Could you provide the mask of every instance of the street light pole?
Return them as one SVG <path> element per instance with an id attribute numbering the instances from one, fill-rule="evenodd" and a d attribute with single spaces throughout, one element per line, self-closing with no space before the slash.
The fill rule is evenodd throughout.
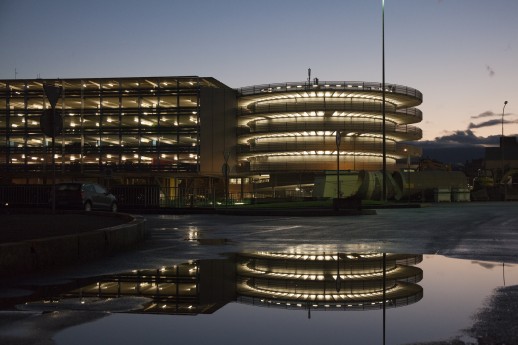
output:
<path id="1" fill-rule="evenodd" d="M 382 123 L 382 138 L 383 154 L 383 164 L 382 197 L 382 201 L 385 202 L 386 200 L 386 195 L 387 189 L 386 182 L 386 122 L 385 124 L 386 119 L 385 98 L 386 98 L 385 91 L 385 41 L 384 18 L 384 0 L 382 0 Z"/>
<path id="2" fill-rule="evenodd" d="M 502 122 L 501 120 L 502 128 L 502 138 L 504 135 L 504 116 L 505 108 L 508 102 L 509 101 L 505 101 L 504 104 L 502 112 Z"/>
<path id="3" fill-rule="evenodd" d="M 504 162 L 505 162 L 504 157 L 504 118 L 505 108 L 508 102 L 509 101 L 504 101 L 504 104 L 502 112 L 502 119 L 501 123 L 502 127 L 502 133 L 500 141 L 501 161 L 501 170 L 502 177 L 500 182 L 503 182 L 504 172 L 505 165 Z"/>
<path id="4" fill-rule="evenodd" d="M 341 134 L 339 130 L 337 130 L 336 135 L 337 158 L 337 194 L 336 209 L 340 208 L 339 207 L 340 191 L 340 184 L 339 171 L 340 173 L 339 166 L 339 158 L 340 150 L 341 138 Z"/>
<path id="5" fill-rule="evenodd" d="M 229 191 L 229 178 L 228 180 L 229 168 L 228 162 L 230 155 L 230 151 L 225 151 L 223 152 L 224 160 L 223 169 L 224 179 L 224 189 L 225 207 L 229 206 L 228 205 Z"/>
<path id="6" fill-rule="evenodd" d="M 408 203 L 410 203 L 410 153 L 408 149 L 406 148 L 405 147 L 404 152 L 407 153 L 407 193 Z"/>

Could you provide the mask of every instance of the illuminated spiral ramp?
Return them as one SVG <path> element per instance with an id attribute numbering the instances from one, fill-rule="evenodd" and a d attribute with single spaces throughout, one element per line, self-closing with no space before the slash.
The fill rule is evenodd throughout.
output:
<path id="1" fill-rule="evenodd" d="M 341 157 L 340 170 L 382 170 L 383 154 L 383 91 L 381 83 L 351 82 L 317 82 L 311 83 L 290 83 L 259 85 L 239 89 L 239 158 L 242 164 L 247 164 L 251 172 L 286 172 L 301 171 L 310 172 L 336 169 L 337 146 L 336 141 L 337 131 L 341 137 L 339 152 Z M 422 121 L 422 112 L 414 107 L 422 103 L 422 94 L 417 89 L 387 83 L 385 89 L 385 122 L 387 169 L 395 169 L 396 159 L 405 158 L 409 156 L 420 156 L 420 150 L 412 145 L 401 143 L 418 140 L 422 137 L 422 130 L 412 124 Z"/>
<path id="2" fill-rule="evenodd" d="M 341 253 L 316 255 L 272 253 L 263 252 L 251 254 L 240 254 L 238 259 L 237 280 L 237 290 L 240 302 L 258 305 L 292 309 L 307 308 L 324 310 L 335 309 L 381 309 L 383 304 L 383 254 L 347 254 Z M 385 267 L 385 289 L 386 307 L 396 307 L 411 304 L 420 300 L 423 295 L 422 287 L 417 284 L 424 277 L 421 268 L 411 266 L 422 261 L 422 255 L 386 254 Z"/>

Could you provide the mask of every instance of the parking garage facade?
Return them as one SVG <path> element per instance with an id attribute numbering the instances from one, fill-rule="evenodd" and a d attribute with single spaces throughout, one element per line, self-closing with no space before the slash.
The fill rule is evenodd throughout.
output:
<path id="1" fill-rule="evenodd" d="M 178 197 L 180 191 L 193 202 L 200 194 L 205 201 L 226 193 L 236 199 L 260 195 L 275 196 L 275 188 L 283 196 L 293 195 L 304 186 L 302 196 L 310 196 L 314 178 L 330 170 L 381 170 L 383 155 L 383 126 L 386 131 L 386 157 L 388 170 L 397 170 L 396 160 L 421 155 L 419 149 L 407 143 L 421 138 L 421 130 L 412 124 L 422 121 L 422 112 L 414 107 L 422 103 L 422 94 L 417 90 L 404 86 L 389 84 L 385 86 L 385 107 L 381 83 L 313 81 L 262 85 L 233 89 L 213 78 L 193 76 L 173 77 L 103 78 L 0 80 L 0 130 L 3 139 L 0 144 L 1 184 L 50 184 L 53 175 L 59 180 L 76 180 L 87 179 L 110 185 L 158 185 L 164 198 Z M 60 91 L 54 108 L 61 125 L 53 140 L 42 128 L 42 114 L 52 107 L 44 85 L 51 85 Z M 341 140 L 337 147 L 337 135 Z"/>

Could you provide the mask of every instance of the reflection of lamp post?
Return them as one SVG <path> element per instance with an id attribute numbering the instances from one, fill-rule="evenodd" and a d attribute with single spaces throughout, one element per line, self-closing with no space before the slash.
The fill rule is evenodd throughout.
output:
<path id="1" fill-rule="evenodd" d="M 337 270 L 336 287 L 336 292 L 339 293 L 341 289 L 341 285 L 340 268 L 340 254 L 338 251 L 337 256 Z"/>
<path id="2" fill-rule="evenodd" d="M 386 282 L 386 276 L 387 272 L 386 267 L 386 254 L 384 251 L 383 256 L 383 283 L 382 281 L 383 289 L 383 317 L 383 344 L 385 345 L 386 331 L 386 287 L 387 289 Z"/>
<path id="3" fill-rule="evenodd" d="M 505 277 L 505 262 L 502 262 L 502 267 L 503 279 L 503 283 L 504 287 L 506 286 Z"/>

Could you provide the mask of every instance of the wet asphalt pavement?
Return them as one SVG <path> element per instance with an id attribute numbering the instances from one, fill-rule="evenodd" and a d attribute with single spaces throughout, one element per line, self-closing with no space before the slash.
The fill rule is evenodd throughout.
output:
<path id="1" fill-rule="evenodd" d="M 6 285 L 0 286 L 0 296 L 28 293 L 15 287 L 66 281 L 81 277 L 87 277 L 139 269 L 156 268 L 178 264 L 187 260 L 216 258 L 224 253 L 244 251 L 297 251 L 322 252 L 383 252 L 429 254 L 440 254 L 446 256 L 466 259 L 518 263 L 518 202 L 497 202 L 493 203 L 456 203 L 424 205 L 420 208 L 378 209 L 376 215 L 325 217 L 241 216 L 211 215 L 139 215 L 146 218 L 149 238 L 137 248 L 97 261 L 17 278 Z M 0 315 L 0 326 L 7 320 Z M 488 311 L 488 316 L 495 315 Z"/>
<path id="2" fill-rule="evenodd" d="M 226 252 L 253 251 L 366 252 L 380 252 L 436 254 L 459 258 L 518 263 L 518 203 L 512 202 L 492 203 L 454 203 L 425 205 L 421 208 L 379 209 L 376 215 L 325 217 L 241 216 L 211 215 L 141 215 L 147 219 L 147 228 L 150 233 L 150 238 L 136 250 L 118 255 L 98 263 L 84 265 L 83 270 L 99 273 L 109 273 L 138 268 L 154 268 L 194 259 L 212 258 Z"/>

